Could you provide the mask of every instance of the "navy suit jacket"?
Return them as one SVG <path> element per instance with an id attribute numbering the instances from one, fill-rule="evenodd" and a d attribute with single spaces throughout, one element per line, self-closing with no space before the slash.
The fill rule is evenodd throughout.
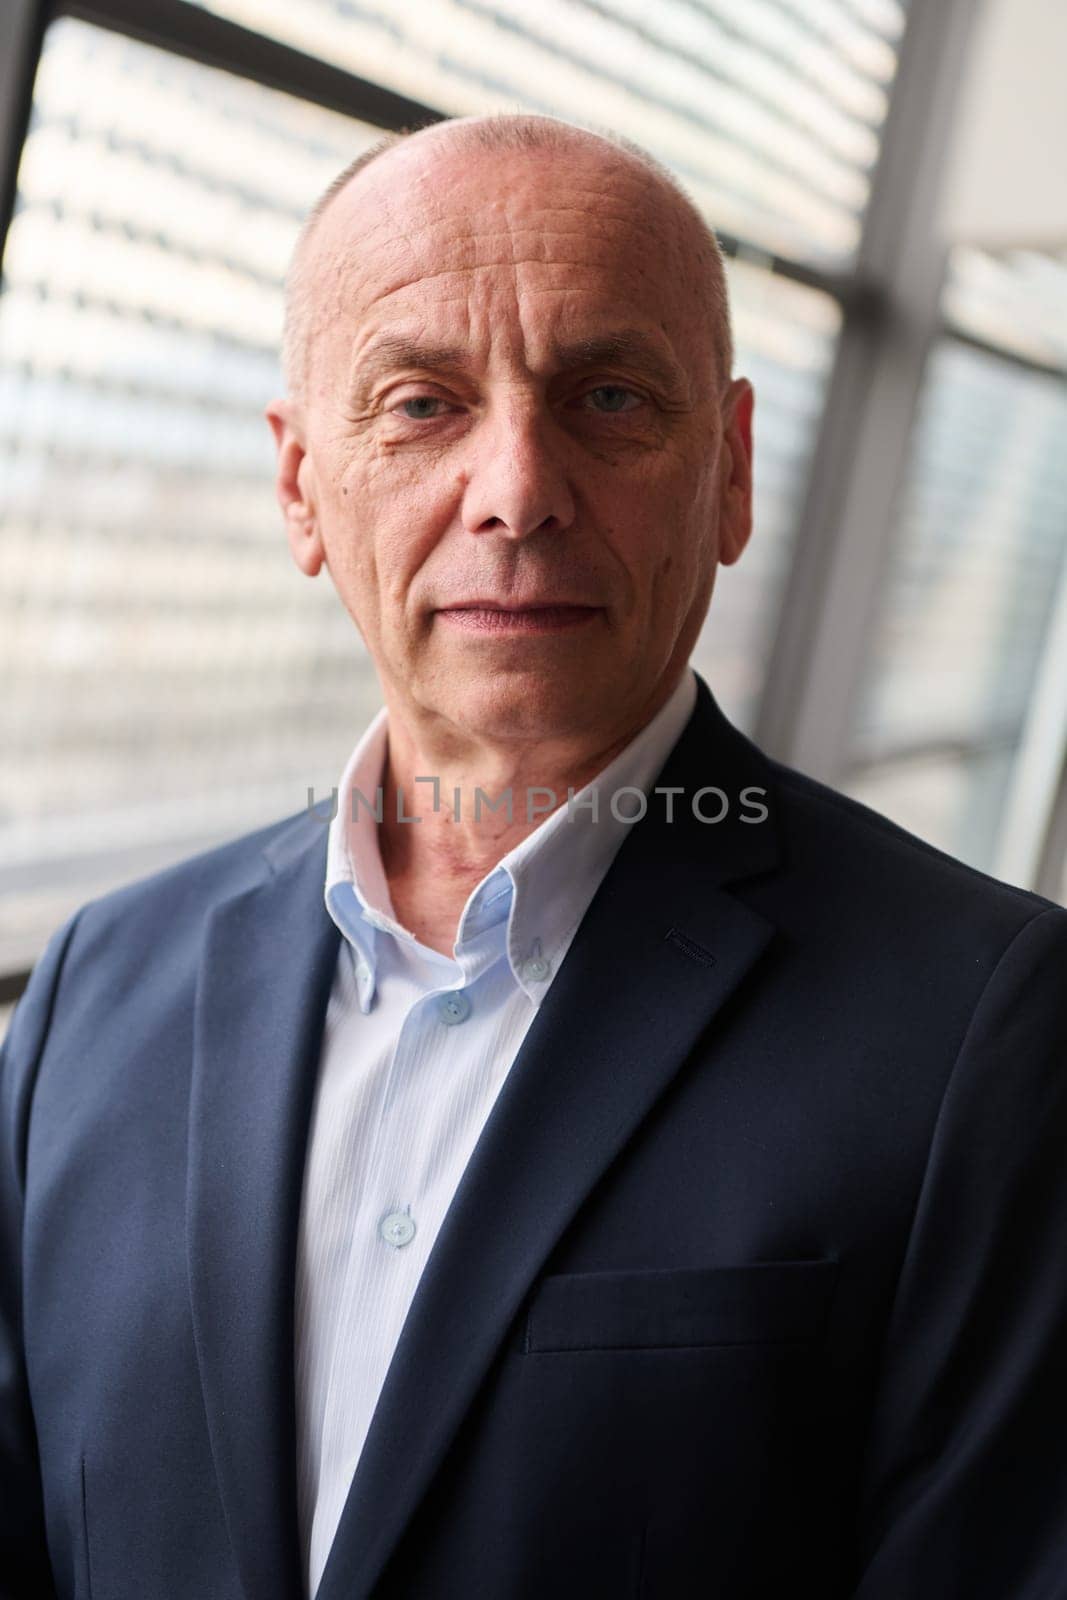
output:
<path id="1" fill-rule="evenodd" d="M 543 1600 L 543 1596 L 739 1600 L 1060 1600 L 1067 1577 L 1067 911 L 970 870 L 845 797 L 769 759 L 732 727 L 701 680 L 696 710 L 658 781 L 683 788 L 668 824 L 661 802 L 631 828 L 531 1026 L 463 1177 L 405 1323 L 319 1590 L 320 1600 Z M 296 1516 L 293 1353 L 294 1256 L 309 1117 L 339 934 L 323 907 L 326 827 L 306 812 L 88 904 L 53 937 L 13 1018 L 3 1056 L 0 1289 L 0 1593 L 85 1600 L 298 1600 L 304 1592 Z M 697 822 L 688 799 L 707 784 L 726 790 L 731 810 L 719 824 Z M 746 785 L 767 789 L 765 822 L 737 800 Z"/>

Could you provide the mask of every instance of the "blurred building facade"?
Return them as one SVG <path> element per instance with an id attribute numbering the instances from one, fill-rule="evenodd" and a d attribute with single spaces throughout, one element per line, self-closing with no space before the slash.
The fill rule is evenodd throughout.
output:
<path id="1" fill-rule="evenodd" d="M 330 789 L 380 697 L 369 659 L 325 577 L 309 586 L 288 558 L 272 488 L 273 451 L 262 407 L 278 391 L 282 274 L 303 213 L 338 170 L 385 129 L 419 126 L 437 115 L 529 108 L 616 130 L 640 142 L 677 172 L 719 233 L 728 257 L 738 366 L 756 385 L 756 532 L 740 564 L 722 572 L 695 660 L 729 715 L 767 747 L 980 867 L 1065 897 L 1064 699 L 1067 695 L 1067 249 L 953 244 L 938 231 L 939 182 L 978 6 L 967 0 L 623 0 L 358 0 L 104 0 L 67 4 L 11 0 L 0 26 L 0 148 L 8 219 L 0 288 L 0 647 L 6 689 L 0 713 L 0 999 L 10 1000 L 50 931 L 83 900 L 171 860 L 296 810 Z"/>

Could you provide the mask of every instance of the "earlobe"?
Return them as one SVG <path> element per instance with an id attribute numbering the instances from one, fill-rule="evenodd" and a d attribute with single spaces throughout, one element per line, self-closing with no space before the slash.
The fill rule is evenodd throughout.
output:
<path id="1" fill-rule="evenodd" d="M 316 576 L 324 563 L 325 555 L 314 515 L 302 501 L 292 501 L 286 509 L 286 530 L 291 554 L 298 567 L 306 576 Z"/>

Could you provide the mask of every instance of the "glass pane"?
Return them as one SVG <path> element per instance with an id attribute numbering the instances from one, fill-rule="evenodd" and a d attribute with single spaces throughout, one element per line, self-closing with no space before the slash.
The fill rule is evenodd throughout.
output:
<path id="1" fill-rule="evenodd" d="M 998 822 L 1067 547 L 1067 390 L 1053 379 L 945 340 L 931 362 L 918 415 L 894 561 L 853 738 L 851 791 L 942 847 L 986 869 L 992 865 Z"/>
<path id="2" fill-rule="evenodd" d="M 581 120 L 634 138 L 680 174 L 717 227 L 794 258 L 840 263 L 854 255 L 905 17 L 899 0 L 700 0 L 537 0 L 426 0 L 407 6 L 377 0 L 207 0 L 207 8 L 451 115 L 524 108 Z"/>
<path id="3" fill-rule="evenodd" d="M 992 253 L 958 245 L 950 253 L 943 311 L 950 326 L 1039 362 L 1067 369 L 1067 250 L 1059 254 L 1021 250 Z"/>
<path id="4" fill-rule="evenodd" d="M 845 788 L 850 795 L 890 817 L 904 828 L 983 870 L 992 870 L 995 843 L 1015 753 L 1015 740 L 973 752 L 962 750 L 916 750 L 913 754 L 856 771 Z"/>
<path id="5" fill-rule="evenodd" d="M 197 847 L 300 809 L 309 783 L 332 784 L 357 728 L 377 703 L 377 682 L 327 581 L 311 586 L 290 562 L 273 493 L 273 448 L 261 408 L 280 388 L 277 360 L 284 267 L 302 214 L 340 167 L 378 135 L 359 124 L 67 19 L 48 29 L 18 181 L 17 211 L 7 243 L 0 309 L 0 655 L 6 691 L 0 718 L 0 972 L 33 957 L 57 922 L 90 895 Z"/>
<path id="6" fill-rule="evenodd" d="M 728 271 L 736 349 L 735 371 L 751 379 L 756 397 L 754 420 L 755 509 L 753 534 L 738 563 L 718 570 L 709 615 L 692 660 L 707 678 L 725 712 L 746 729 L 754 723 L 791 556 L 793 535 L 804 495 L 840 319 L 837 301 L 744 262 L 730 261 Z"/>

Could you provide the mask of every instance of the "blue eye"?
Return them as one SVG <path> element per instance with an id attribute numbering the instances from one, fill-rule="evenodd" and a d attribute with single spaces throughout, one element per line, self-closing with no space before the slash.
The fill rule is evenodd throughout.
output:
<path id="1" fill-rule="evenodd" d="M 633 405 L 640 404 L 640 397 L 631 390 L 620 385 L 603 385 L 590 390 L 584 398 L 593 403 L 593 408 L 607 414 L 616 414 L 632 409 Z"/>
<path id="2" fill-rule="evenodd" d="M 445 403 L 437 397 L 429 396 L 417 396 L 408 399 L 400 403 L 400 410 L 408 420 L 430 420 L 439 414 L 434 408 L 441 406 Z"/>

